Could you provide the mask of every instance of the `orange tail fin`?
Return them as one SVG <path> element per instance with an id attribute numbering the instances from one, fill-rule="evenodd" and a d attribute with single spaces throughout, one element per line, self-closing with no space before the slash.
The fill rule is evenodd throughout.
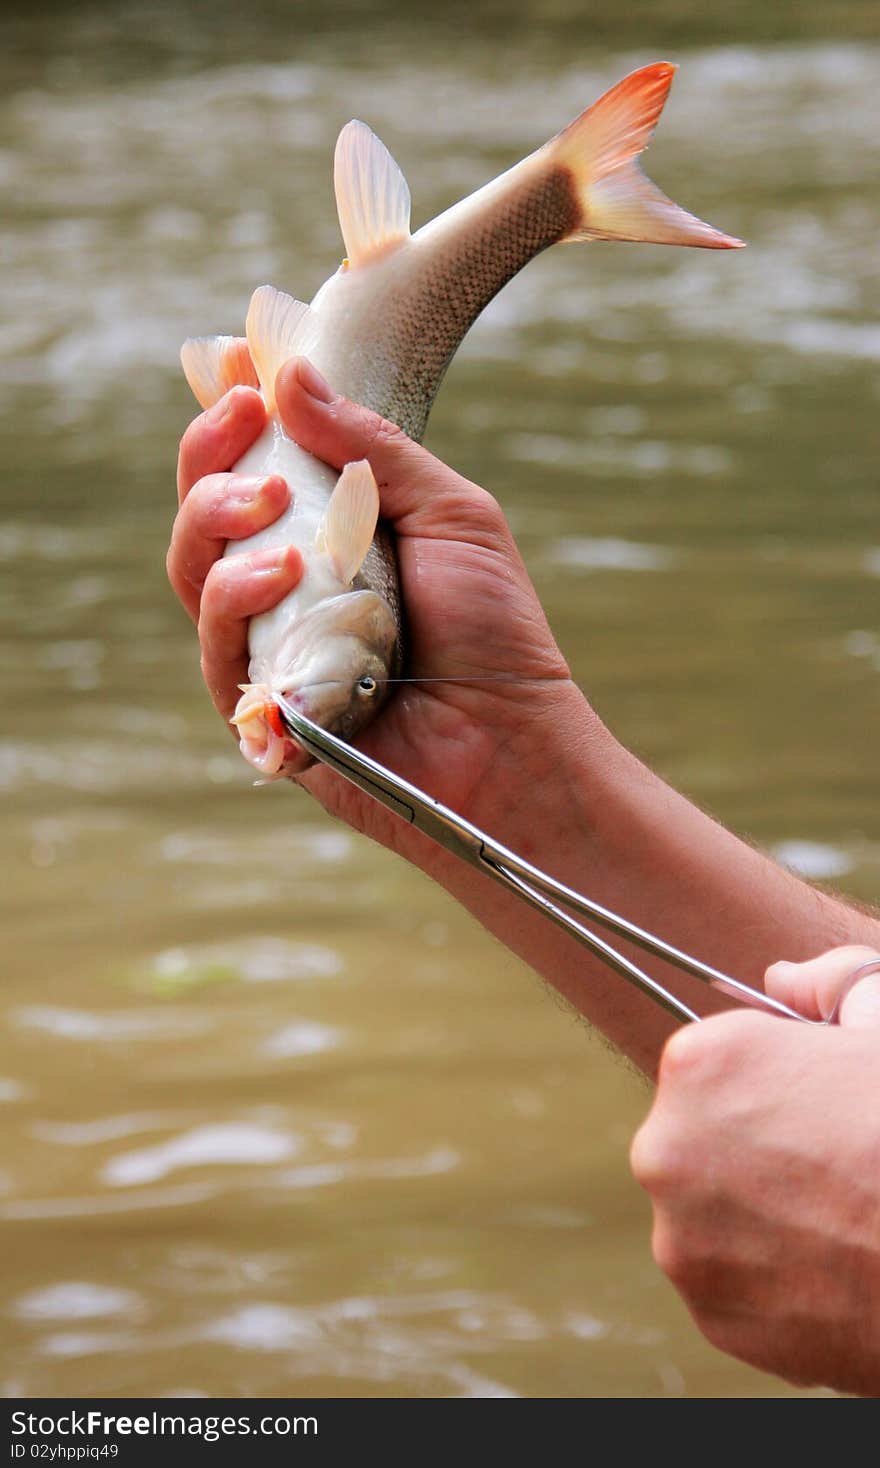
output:
<path id="1" fill-rule="evenodd" d="M 649 142 L 670 88 L 675 69 L 670 63 L 655 63 L 630 74 L 606 93 L 547 146 L 555 160 L 572 171 L 581 207 L 581 217 L 566 240 L 612 239 L 729 249 L 742 247 L 745 242 L 721 232 L 675 205 L 641 172 L 636 159 Z"/>

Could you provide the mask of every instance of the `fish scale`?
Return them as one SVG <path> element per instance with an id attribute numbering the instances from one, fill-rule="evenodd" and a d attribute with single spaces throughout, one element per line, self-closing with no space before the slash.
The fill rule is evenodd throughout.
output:
<path id="1" fill-rule="evenodd" d="M 572 175 L 560 168 L 524 187 L 513 186 L 475 233 L 459 234 L 443 253 L 431 248 L 421 272 L 397 298 L 395 335 L 385 343 L 385 356 L 396 363 L 397 375 L 393 383 L 371 401 L 368 385 L 361 401 L 401 427 L 413 439 L 421 442 L 433 402 L 447 369 L 468 329 L 498 292 L 534 257 L 566 236 L 579 217 Z M 375 376 L 388 385 L 389 373 L 378 371 Z M 421 235 L 415 234 L 412 241 L 417 246 Z"/>

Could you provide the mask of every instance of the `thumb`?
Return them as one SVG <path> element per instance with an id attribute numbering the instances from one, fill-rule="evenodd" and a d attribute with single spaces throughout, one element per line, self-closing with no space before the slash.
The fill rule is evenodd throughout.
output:
<path id="1" fill-rule="evenodd" d="M 766 970 L 765 986 L 767 993 L 812 1019 L 824 1019 L 836 1012 L 839 1023 L 847 1027 L 880 1027 L 880 953 L 866 946 L 852 945 L 831 950 L 804 963 L 778 962 Z M 876 964 L 878 972 L 871 974 L 871 967 Z"/>
<path id="2" fill-rule="evenodd" d="M 291 358 L 279 371 L 276 381 L 276 401 L 285 429 L 303 449 L 339 470 L 348 462 L 367 458 L 379 485 L 382 514 L 400 534 L 464 540 L 497 548 L 499 537 L 508 538 L 506 523 L 497 503 L 488 493 L 462 477 L 413 441 L 395 424 L 337 394 L 306 358 Z"/>

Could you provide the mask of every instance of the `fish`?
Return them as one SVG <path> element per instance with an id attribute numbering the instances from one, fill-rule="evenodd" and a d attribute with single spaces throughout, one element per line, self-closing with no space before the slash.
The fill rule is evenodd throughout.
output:
<path id="1" fill-rule="evenodd" d="M 356 400 L 421 442 L 433 400 L 451 360 L 472 323 L 498 291 L 538 254 L 555 243 L 612 239 L 731 250 L 744 244 L 677 206 L 641 172 L 637 159 L 649 141 L 669 91 L 676 67 L 661 61 L 633 71 L 537 151 L 412 233 L 410 191 L 398 164 L 367 125 L 354 119 L 341 130 L 334 155 L 334 187 L 346 257 L 307 305 L 267 284 L 254 291 L 247 314 L 245 341 L 230 335 L 188 339 L 180 352 L 185 375 L 201 407 L 208 408 L 236 383 L 258 385 L 267 404 L 267 427 L 234 468 L 245 475 L 281 474 L 291 490 L 291 504 L 274 525 L 225 547 L 225 554 L 294 544 L 304 556 L 303 579 L 276 607 L 251 619 L 248 632 L 249 676 L 233 716 L 243 755 L 265 778 L 299 773 L 311 760 L 285 732 L 274 699 L 280 693 L 316 723 L 350 741 L 366 728 L 385 703 L 404 664 L 404 622 L 392 535 L 380 518 L 380 496 L 368 461 L 349 463 L 340 473 L 308 454 L 288 436 L 276 410 L 275 377 L 292 356 L 307 357 L 337 393 Z"/>

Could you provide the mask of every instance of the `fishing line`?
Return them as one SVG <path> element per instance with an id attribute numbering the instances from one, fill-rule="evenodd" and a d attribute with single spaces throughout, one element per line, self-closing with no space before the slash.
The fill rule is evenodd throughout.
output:
<path id="1" fill-rule="evenodd" d="M 387 678 L 374 677 L 375 685 L 426 684 L 476 684 L 483 683 L 532 684 L 548 682 L 572 682 L 571 676 L 562 674 L 530 675 L 498 672 L 481 675 L 453 675 L 420 677 L 416 675 Z M 329 686 L 340 681 L 334 678 L 314 681 L 310 686 L 316 688 Z M 254 685 L 248 684 L 238 684 L 239 689 L 244 692 Z"/>
<path id="2" fill-rule="evenodd" d="M 428 676 L 422 677 L 415 675 L 384 678 L 370 675 L 376 684 L 449 683 L 484 683 L 488 682 L 517 683 L 567 682 L 572 681 L 569 675 L 558 674 L 538 675 L 521 675 L 513 673 L 496 672 L 479 675 L 460 675 Z M 336 679 L 315 680 L 310 686 L 315 687 L 329 686 L 340 681 Z M 252 685 L 240 684 L 239 688 L 243 690 Z"/>
<path id="3" fill-rule="evenodd" d="M 525 683 L 556 681 L 570 681 L 569 675 L 523 675 L 499 672 L 499 673 L 479 675 L 453 675 L 420 677 L 416 675 L 391 678 L 376 678 L 375 682 L 386 684 L 413 683 L 450 683 L 508 682 Z"/>

